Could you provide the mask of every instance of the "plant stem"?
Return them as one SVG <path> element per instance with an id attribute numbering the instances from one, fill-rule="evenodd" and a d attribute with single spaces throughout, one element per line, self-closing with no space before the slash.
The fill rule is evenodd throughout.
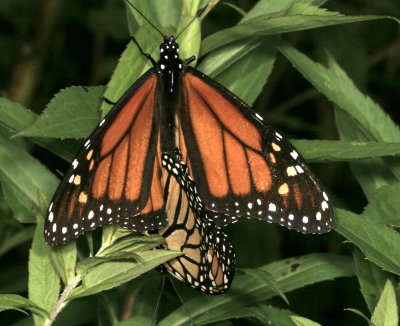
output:
<path id="1" fill-rule="evenodd" d="M 66 305 L 67 304 L 67 300 L 66 300 L 68 296 L 71 292 L 79 283 L 82 279 L 82 275 L 76 275 L 71 281 L 65 288 L 55 306 L 52 311 L 50 315 L 50 319 L 45 320 L 44 325 L 45 326 L 51 326 L 57 316 Z"/>

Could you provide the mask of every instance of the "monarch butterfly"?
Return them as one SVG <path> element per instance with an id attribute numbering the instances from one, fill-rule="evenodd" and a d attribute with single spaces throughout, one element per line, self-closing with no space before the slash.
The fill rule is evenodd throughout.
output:
<path id="1" fill-rule="evenodd" d="M 162 154 L 162 166 L 169 171 L 166 177 L 164 192 L 164 198 L 166 198 L 167 226 L 158 231 L 166 240 L 166 247 L 172 250 L 182 251 L 184 255 L 163 264 L 162 269 L 178 279 L 187 283 L 203 292 L 211 294 L 222 294 L 228 289 L 233 278 L 235 266 L 235 255 L 233 249 L 226 236 L 215 224 L 199 198 L 195 184 L 189 175 L 186 164 L 181 161 L 180 150 L 176 149 L 174 155 L 167 153 Z"/>
<path id="2" fill-rule="evenodd" d="M 279 224 L 304 233 L 321 233 L 329 231 L 332 227 L 334 214 L 332 206 L 322 185 L 301 156 L 281 134 L 263 122 L 262 117 L 252 111 L 250 107 L 221 85 L 189 65 L 195 58 L 179 59 L 179 44 L 173 36 L 163 36 L 158 63 L 151 58 L 153 66 L 129 88 L 88 138 L 76 156 L 58 188 L 50 204 L 45 223 L 44 238 L 49 245 L 62 244 L 86 232 L 106 224 L 115 223 L 134 231 L 141 232 L 157 231 L 163 234 L 167 242 L 173 238 L 167 230 L 171 220 L 169 205 L 175 207 L 174 211 L 184 211 L 194 217 L 186 221 L 203 220 L 196 207 L 189 209 L 190 197 L 196 195 L 200 198 L 208 219 L 213 220 L 211 230 L 225 226 L 243 217 L 255 218 Z M 182 155 L 175 162 L 180 168 L 171 166 L 171 170 L 162 168 L 164 155 L 172 155 L 177 147 Z M 202 290 L 203 280 L 199 278 L 191 282 L 189 274 L 177 276 L 172 266 L 169 272 Z M 182 168 L 194 179 L 197 194 L 187 190 L 183 184 L 188 183 Z M 181 190 L 170 191 L 167 183 L 171 174 L 178 178 Z M 180 204 L 179 198 L 189 197 L 185 205 Z M 180 242 L 188 233 L 182 232 Z M 223 284 L 229 285 L 229 280 Z"/>

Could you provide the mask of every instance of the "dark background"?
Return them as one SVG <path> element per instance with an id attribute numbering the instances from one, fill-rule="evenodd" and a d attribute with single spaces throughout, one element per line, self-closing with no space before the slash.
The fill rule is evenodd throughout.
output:
<path id="1" fill-rule="evenodd" d="M 56 92 L 71 85 L 106 85 L 129 38 L 124 2 L 119 0 L 0 0 L 0 91 L 2 96 L 19 103 L 36 112 L 40 112 Z M 400 90 L 400 35 L 398 25 L 391 20 L 378 20 L 288 34 L 283 37 L 315 60 L 323 62 L 326 49 L 330 52 L 363 92 L 381 105 L 396 122 L 400 121 L 398 110 Z M 267 84 L 254 106 L 270 123 L 285 133 L 289 138 L 326 139 L 337 139 L 332 105 L 313 88 L 283 57 L 279 57 Z M 352 253 L 352 247 L 341 242 L 345 240 L 334 232 L 320 236 L 306 236 L 272 225 L 256 221 L 243 221 L 228 228 L 238 259 L 238 267 L 254 267 L 282 258 L 314 252 Z M 347 308 L 359 309 L 369 315 L 355 278 L 341 279 L 312 286 L 288 294 L 291 310 L 324 325 L 366 325 L 361 318 L 343 310 Z M 329 191 L 336 206 L 360 213 L 367 202 L 347 164 L 342 163 L 312 165 Z M 1 268 L 8 266 L 10 280 L 0 279 L 0 293 L 27 293 L 27 257 L 30 243 L 26 243 L 0 259 Z M 400 2 L 396 0 L 331 0 L 324 7 L 349 15 L 379 14 L 400 17 Z M 241 16 L 231 8 L 220 3 L 206 18 L 202 26 L 204 36 L 237 23 Z M 37 158 L 54 172 L 66 169 L 67 163 L 46 151 L 31 144 L 31 150 Z M 82 324 L 95 325 L 96 307 L 91 311 L 87 309 L 81 319 Z M 15 312 L 5 313 L 3 321 L 11 325 L 23 315 Z M 252 7 L 256 1 L 230 1 L 246 11 Z M 98 299 L 90 297 L 82 300 L 82 306 L 95 307 Z M 280 298 L 272 304 L 287 308 Z M 232 322 L 238 325 L 244 325 L 241 321 Z M 78 309 L 71 305 L 68 310 Z"/>

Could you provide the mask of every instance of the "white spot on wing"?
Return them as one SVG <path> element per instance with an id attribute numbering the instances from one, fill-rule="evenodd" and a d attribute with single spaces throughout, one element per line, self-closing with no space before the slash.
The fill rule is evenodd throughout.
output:
<path id="1" fill-rule="evenodd" d="M 275 212 L 276 210 L 276 205 L 274 203 L 270 203 L 268 209 L 270 211 L 271 211 Z"/>

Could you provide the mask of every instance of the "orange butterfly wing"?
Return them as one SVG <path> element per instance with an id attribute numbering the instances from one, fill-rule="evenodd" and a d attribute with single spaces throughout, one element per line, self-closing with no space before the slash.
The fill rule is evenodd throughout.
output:
<path id="1" fill-rule="evenodd" d="M 45 229 L 44 233 L 46 242 L 51 245 L 63 243 L 88 231 L 103 225 L 117 222 L 122 225 L 128 226 L 133 230 L 142 232 L 163 226 L 166 222 L 163 194 L 161 188 L 160 174 L 159 131 L 153 121 L 158 119 L 155 105 L 157 78 L 154 70 L 150 70 L 131 87 L 95 130 L 88 138 L 80 151 L 76 156 L 54 196 L 49 208 L 45 223 Z"/>
<path id="2" fill-rule="evenodd" d="M 306 233 L 322 233 L 331 229 L 333 221 L 333 208 L 321 184 L 301 156 L 290 143 L 271 127 L 263 123 L 261 117 L 257 115 L 244 103 L 218 83 L 194 69 L 188 68 L 183 78 L 185 106 L 180 113 L 181 127 L 184 140 L 183 161 L 187 161 L 198 187 L 199 195 L 207 207 L 216 212 L 214 220 L 217 225 L 225 225 L 235 221 L 240 217 L 258 218 L 279 224 Z"/>

